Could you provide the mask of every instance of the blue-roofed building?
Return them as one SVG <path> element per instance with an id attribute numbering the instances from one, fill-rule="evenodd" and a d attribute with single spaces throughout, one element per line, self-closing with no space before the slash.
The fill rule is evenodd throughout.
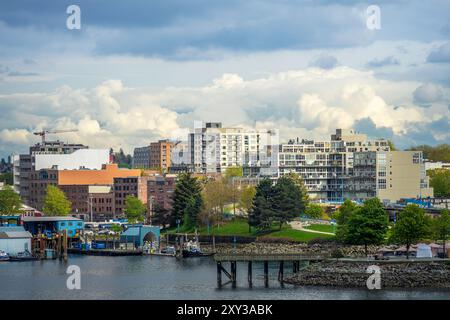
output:
<path id="1" fill-rule="evenodd" d="M 79 237 L 80 233 L 84 228 L 84 221 L 80 219 L 68 216 L 45 216 L 43 217 L 23 217 L 22 220 L 24 228 L 32 234 L 35 235 L 41 233 L 51 237 L 53 233 L 60 233 L 67 229 L 67 236 L 70 238 Z"/>
<path id="2" fill-rule="evenodd" d="M 125 231 L 121 234 L 120 241 L 124 243 L 133 243 L 136 248 L 142 248 L 145 242 L 153 243 L 157 243 L 157 246 L 159 246 L 160 232 L 160 228 L 155 226 L 141 225 L 129 225 Z"/>
<path id="3" fill-rule="evenodd" d="M 20 215 L 0 215 L 0 226 L 19 226 L 20 224 Z"/>

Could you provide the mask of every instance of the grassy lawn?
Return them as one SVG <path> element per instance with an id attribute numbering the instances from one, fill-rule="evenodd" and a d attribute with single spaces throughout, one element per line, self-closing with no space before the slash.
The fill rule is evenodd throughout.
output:
<path id="1" fill-rule="evenodd" d="M 332 235 L 320 234 L 307 232 L 298 230 L 290 229 L 285 229 L 283 230 L 274 232 L 266 236 L 271 237 L 288 238 L 295 241 L 302 242 L 306 242 L 313 239 L 320 238 L 328 238 L 333 237 Z"/>
<path id="2" fill-rule="evenodd" d="M 278 225 L 274 225 L 272 231 L 272 232 L 259 236 L 263 237 L 286 238 L 294 241 L 303 242 L 318 238 L 329 238 L 334 236 L 314 233 L 297 230 L 292 229 L 289 225 L 284 225 L 280 231 Z M 249 233 L 248 222 L 244 219 L 234 219 L 234 220 L 226 222 L 218 227 L 217 225 L 210 228 L 210 235 L 223 235 L 250 236 L 258 236 L 255 229 L 253 227 L 251 233 Z M 203 227 L 198 230 L 200 235 L 208 235 L 207 227 Z M 169 230 L 165 232 L 175 233 L 177 228 Z"/>
<path id="3" fill-rule="evenodd" d="M 234 235 L 247 236 L 254 235 L 252 231 L 251 235 L 249 232 L 249 227 L 247 221 L 242 219 L 235 219 L 225 223 L 219 226 L 215 225 L 210 227 L 210 235 Z M 203 227 L 198 231 L 202 234 L 208 234 L 207 227 Z"/>
<path id="4" fill-rule="evenodd" d="M 305 229 L 308 229 L 316 231 L 325 232 L 334 233 L 334 226 L 330 225 L 316 224 L 311 224 L 313 225 L 306 226 Z"/>

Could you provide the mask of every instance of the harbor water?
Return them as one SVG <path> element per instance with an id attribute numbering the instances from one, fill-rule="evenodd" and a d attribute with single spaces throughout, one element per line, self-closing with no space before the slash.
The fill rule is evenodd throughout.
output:
<path id="1" fill-rule="evenodd" d="M 450 290 L 418 289 L 374 290 L 349 288 L 307 287 L 281 286 L 277 279 L 277 266 L 271 264 L 269 288 L 264 287 L 262 264 L 255 264 L 253 271 L 254 278 L 252 289 L 247 286 L 247 265 L 237 263 L 237 287 L 233 289 L 229 284 L 218 290 L 217 283 L 216 265 L 212 258 L 201 258 L 179 259 L 157 256 L 137 256 L 119 257 L 70 255 L 67 263 L 57 260 L 18 262 L 0 262 L 0 299 L 163 299 L 265 299 L 269 300 L 286 299 L 440 299 L 450 300 Z M 69 276 L 66 272 L 68 265 L 78 265 L 81 271 L 81 289 L 68 290 L 66 283 Z M 285 277 L 292 273 L 291 267 L 285 266 Z"/>

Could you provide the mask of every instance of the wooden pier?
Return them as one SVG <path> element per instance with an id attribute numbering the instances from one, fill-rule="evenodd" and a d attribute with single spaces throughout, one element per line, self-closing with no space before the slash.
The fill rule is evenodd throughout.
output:
<path id="1" fill-rule="evenodd" d="M 86 250 L 74 248 L 67 249 L 69 253 L 76 254 L 88 255 L 97 256 L 139 256 L 143 255 L 143 251 L 141 250 L 133 250 L 111 249 L 92 249 Z"/>
<path id="2" fill-rule="evenodd" d="M 31 245 L 32 253 L 31 251 L 32 256 L 41 259 L 56 259 L 58 258 L 67 261 L 68 257 L 68 239 L 67 232 L 65 229 L 62 233 L 54 234 L 52 238 L 48 238 L 42 234 L 39 234 L 32 238 L 32 247 Z M 49 257 L 47 252 L 51 252 L 51 257 Z"/>
<path id="3" fill-rule="evenodd" d="M 285 263 L 292 263 L 292 269 L 295 274 L 300 270 L 300 261 L 309 262 L 319 262 L 327 259 L 329 257 L 321 256 L 315 256 L 300 254 L 217 254 L 213 257 L 217 264 L 217 286 L 220 288 L 225 285 L 231 283 L 232 287 L 235 288 L 237 281 L 237 262 L 247 262 L 247 278 L 248 284 L 251 288 L 253 284 L 253 263 L 263 263 L 264 277 L 264 283 L 265 287 L 269 287 L 269 262 L 276 262 L 279 264 L 278 277 L 279 282 L 283 284 Z M 230 280 L 225 283 L 222 283 L 222 273 Z M 224 266 L 224 263 L 230 263 L 230 272 L 228 272 Z"/>

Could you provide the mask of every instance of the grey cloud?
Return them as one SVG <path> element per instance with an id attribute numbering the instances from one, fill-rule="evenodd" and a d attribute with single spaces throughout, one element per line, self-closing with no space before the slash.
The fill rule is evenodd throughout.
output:
<path id="1" fill-rule="evenodd" d="M 391 128 L 385 127 L 379 127 L 377 128 L 375 124 L 371 118 L 367 117 L 356 121 L 354 125 L 354 129 L 361 132 L 366 134 L 370 137 L 375 138 L 381 138 L 392 139 L 394 136 L 393 130 Z"/>
<path id="2" fill-rule="evenodd" d="M 338 62 L 338 60 L 333 56 L 325 54 L 318 57 L 310 63 L 310 66 L 312 66 L 324 69 L 331 69 L 337 66 Z"/>
<path id="3" fill-rule="evenodd" d="M 426 83 L 417 87 L 413 93 L 413 96 L 414 102 L 420 105 L 425 107 L 429 106 L 430 103 L 435 102 L 441 99 L 443 95 L 442 91 L 440 87 L 434 84 L 430 83 Z"/>
<path id="4" fill-rule="evenodd" d="M 375 59 L 368 62 L 367 61 L 366 67 L 371 68 L 378 68 L 391 65 L 398 65 L 400 64 L 398 60 L 394 57 L 393 56 L 389 56 L 382 59 Z"/>
<path id="5" fill-rule="evenodd" d="M 450 42 L 447 42 L 436 49 L 430 52 L 430 53 L 427 58 L 427 62 L 434 63 L 450 63 Z"/>

